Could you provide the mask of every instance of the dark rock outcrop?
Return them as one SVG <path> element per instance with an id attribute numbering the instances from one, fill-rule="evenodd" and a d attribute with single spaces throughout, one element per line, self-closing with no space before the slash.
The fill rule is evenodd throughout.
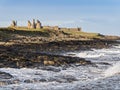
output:
<path id="1" fill-rule="evenodd" d="M 48 65 L 56 66 L 67 65 L 77 63 L 81 65 L 93 64 L 89 61 L 84 60 L 86 59 L 75 57 L 65 56 L 57 55 L 53 55 L 41 53 L 27 53 L 27 54 L 22 52 L 20 53 L 21 52 L 16 53 L 18 52 L 6 53 L 5 51 L 5 53 L 1 55 L 0 60 L 1 58 L 0 63 L 0 67 L 5 67 L 18 68 L 27 67 L 32 68 L 37 67 L 39 68 L 41 66 L 50 66 Z"/>
<path id="2" fill-rule="evenodd" d="M 14 77 L 10 74 L 5 72 L 0 71 L 0 86 L 11 84 L 12 82 L 10 79 Z"/>
<path id="3" fill-rule="evenodd" d="M 0 68 L 6 67 L 17 68 L 27 67 L 31 68 L 43 66 L 50 66 L 48 65 L 55 66 L 59 66 L 64 65 L 69 66 L 71 64 L 75 64 L 86 65 L 90 64 L 92 65 L 94 64 L 90 61 L 88 61 L 83 58 L 67 56 L 60 55 L 61 52 L 83 50 L 87 50 L 93 48 L 106 48 L 110 46 L 115 43 L 117 42 L 113 41 L 105 41 L 99 40 L 101 41 L 92 40 L 94 41 L 70 41 L 64 42 L 66 41 L 57 42 L 53 42 L 38 44 L 35 43 L 35 44 L 17 44 L 9 46 L 0 45 Z"/>
<path id="4" fill-rule="evenodd" d="M 0 70 L 0 79 L 10 79 L 14 77 L 8 73 L 4 72 L 1 72 Z"/>

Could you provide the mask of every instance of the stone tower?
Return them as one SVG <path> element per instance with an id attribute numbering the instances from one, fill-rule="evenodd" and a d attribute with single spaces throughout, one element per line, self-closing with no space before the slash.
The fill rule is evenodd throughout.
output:
<path id="1" fill-rule="evenodd" d="M 32 26 L 31 22 L 29 20 L 28 22 L 28 28 L 29 30 Z"/>
<path id="2" fill-rule="evenodd" d="M 36 29 L 40 29 L 42 26 L 41 27 L 41 23 L 38 19 L 37 21 L 36 25 Z"/>
<path id="3" fill-rule="evenodd" d="M 15 27 L 17 27 L 17 20 L 15 23 Z"/>
<path id="4" fill-rule="evenodd" d="M 36 27 L 35 19 L 33 19 L 33 21 L 32 28 L 35 29 Z"/>
<path id="5" fill-rule="evenodd" d="M 14 21 L 13 19 L 11 26 L 12 27 L 16 27 L 17 25 L 17 21 Z"/>

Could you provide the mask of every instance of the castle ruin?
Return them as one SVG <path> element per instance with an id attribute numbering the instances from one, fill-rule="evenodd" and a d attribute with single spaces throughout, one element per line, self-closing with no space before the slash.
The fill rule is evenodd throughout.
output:
<path id="1" fill-rule="evenodd" d="M 29 20 L 28 23 L 28 27 L 27 25 L 28 29 L 38 29 L 42 28 L 42 27 L 41 23 L 38 19 L 36 23 L 34 18 L 32 24 Z"/>
<path id="2" fill-rule="evenodd" d="M 11 26 L 12 27 L 17 27 L 17 21 L 14 21 L 13 19 Z"/>
<path id="3" fill-rule="evenodd" d="M 57 26 L 42 26 L 41 22 L 38 20 L 33 19 L 32 24 L 29 19 L 28 22 L 27 27 L 24 28 L 31 29 L 41 29 L 54 30 L 61 30 L 61 31 L 65 30 L 69 30 L 78 31 L 82 31 L 82 28 L 61 28 Z M 17 27 L 17 21 L 14 21 L 13 19 L 11 26 L 12 27 Z"/>
<path id="4" fill-rule="evenodd" d="M 32 28 L 31 25 L 32 25 L 30 21 L 28 19 L 28 29 Z"/>
<path id="5" fill-rule="evenodd" d="M 38 20 L 37 19 L 36 28 L 38 29 L 42 28 L 41 22 Z"/>

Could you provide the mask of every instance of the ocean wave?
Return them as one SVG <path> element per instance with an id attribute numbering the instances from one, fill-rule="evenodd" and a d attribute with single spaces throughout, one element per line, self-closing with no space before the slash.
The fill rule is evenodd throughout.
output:
<path id="1" fill-rule="evenodd" d="M 106 54 L 102 53 L 90 52 L 83 52 L 76 54 L 77 57 L 86 58 L 96 58 L 104 56 Z"/>
<path id="2" fill-rule="evenodd" d="M 117 63 L 107 69 L 104 73 L 105 77 L 115 76 L 113 75 L 117 74 L 120 74 L 120 62 L 117 62 Z"/>

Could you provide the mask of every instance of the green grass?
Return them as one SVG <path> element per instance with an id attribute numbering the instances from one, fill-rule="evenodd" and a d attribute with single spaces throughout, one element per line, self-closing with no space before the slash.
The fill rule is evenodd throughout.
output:
<path id="1" fill-rule="evenodd" d="M 92 39 L 93 38 L 97 38 L 99 39 L 105 36 L 98 33 L 91 33 L 79 31 L 69 30 L 63 30 L 63 33 L 74 36 L 79 37 L 79 36 L 88 38 Z"/>
<path id="2" fill-rule="evenodd" d="M 50 35 L 49 36 L 49 31 L 44 30 L 40 29 L 38 30 L 34 29 L 20 28 L 0 28 L 1 33 L 5 33 L 6 35 L 5 36 L 9 34 L 10 35 L 15 34 L 13 35 L 17 34 L 16 35 L 31 36 L 38 36 L 49 37 Z"/>
<path id="3" fill-rule="evenodd" d="M 75 38 L 79 38 L 94 39 L 101 39 L 105 36 L 98 33 L 91 33 L 79 31 L 71 30 L 66 30 L 68 29 L 60 31 L 54 30 L 40 29 L 29 29 L 26 27 L 21 27 L 13 28 L 7 27 L 9 28 L 0 28 L 0 33 L 1 37 L 5 38 L 9 38 L 10 36 L 14 34 L 14 35 L 17 34 L 15 35 L 30 36 L 35 36 L 50 37 L 54 37 L 52 36 L 56 35 L 56 37 L 60 35 L 61 33 L 64 37 L 64 35 Z"/>

